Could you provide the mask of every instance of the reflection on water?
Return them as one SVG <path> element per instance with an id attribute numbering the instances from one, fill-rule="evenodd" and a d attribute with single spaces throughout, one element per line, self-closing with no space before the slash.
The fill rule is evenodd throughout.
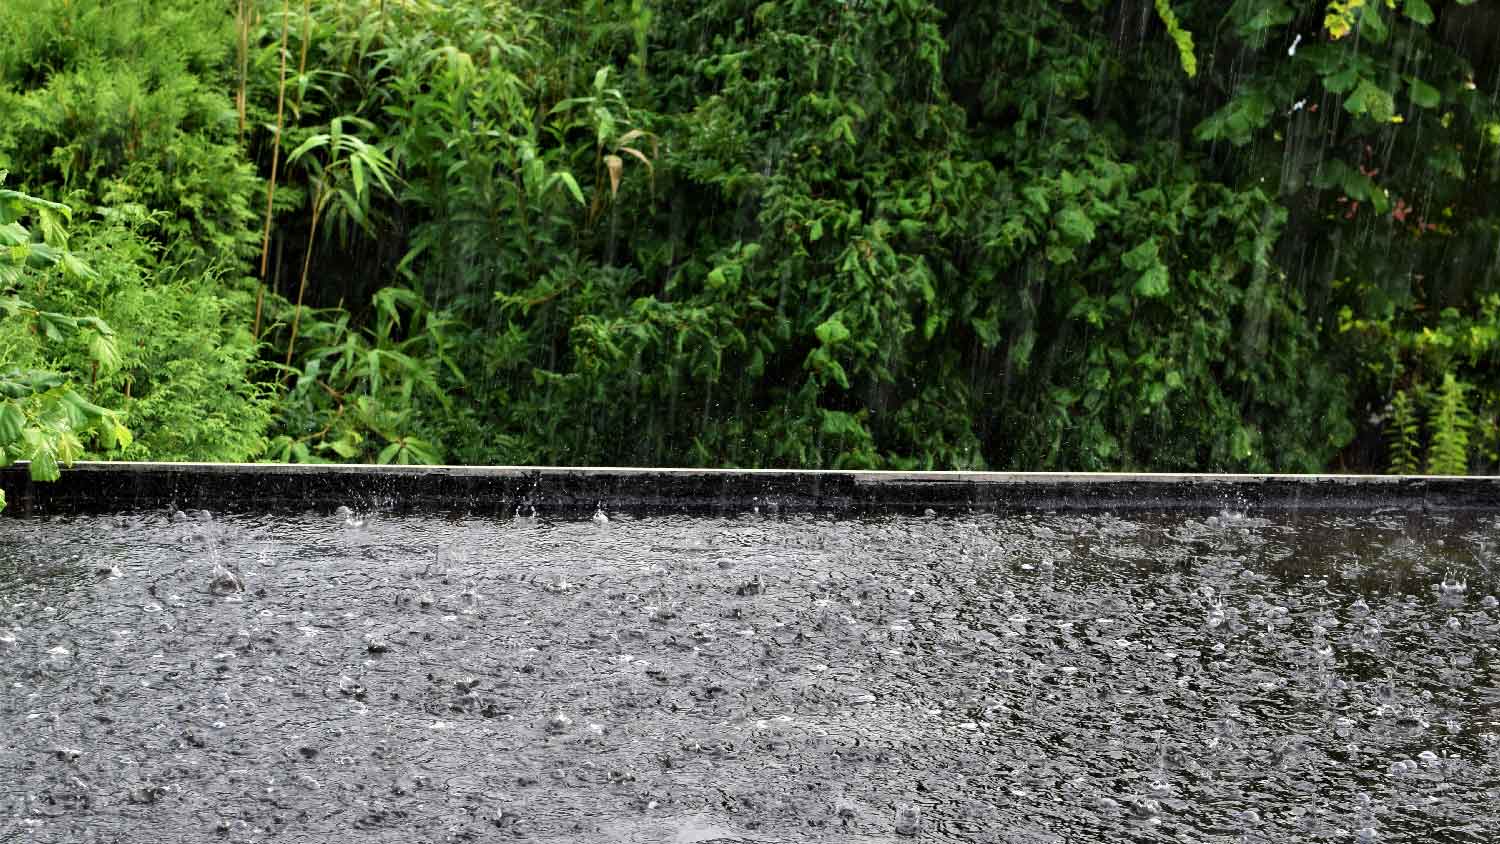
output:
<path id="1" fill-rule="evenodd" d="M 232 840 L 723 842 L 1060 841 L 1492 841 L 1500 792 L 1499 523 L 1378 515 L 1155 517 L 1088 516 L 728 519 L 461 520 L 344 513 L 297 518 L 154 514 L 0 523 L 0 838 L 47 842 Z"/>

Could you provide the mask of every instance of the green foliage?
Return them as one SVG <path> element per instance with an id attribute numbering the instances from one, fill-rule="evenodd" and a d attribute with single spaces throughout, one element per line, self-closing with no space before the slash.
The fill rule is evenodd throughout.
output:
<path id="1" fill-rule="evenodd" d="M 1389 469 L 1392 474 L 1416 474 L 1420 471 L 1421 431 L 1417 403 L 1407 390 L 1398 390 L 1392 402 L 1390 421 L 1386 431 L 1390 449 Z"/>
<path id="2" fill-rule="evenodd" d="M 101 403 L 118 409 L 136 433 L 135 441 L 118 455 L 126 459 L 242 462 L 262 454 L 272 409 L 267 390 L 257 379 L 259 348 L 249 333 L 250 294 L 217 273 L 197 274 L 181 266 L 162 262 L 149 235 L 117 223 L 102 223 L 83 228 L 76 239 L 77 247 L 99 274 L 98 283 L 82 290 L 51 289 L 52 300 L 73 308 L 95 307 L 121 337 L 119 366 L 107 375 L 101 373 L 94 387 Z"/>
<path id="3" fill-rule="evenodd" d="M 1165 27 L 1168 35 L 1177 47 L 1184 72 L 1190 78 L 1197 75 L 1197 65 L 1192 34 L 1183 28 L 1172 9 L 1169 0 L 1153 0 L 1157 15 Z"/>
<path id="4" fill-rule="evenodd" d="M 114 412 L 93 402 L 71 384 L 68 372 L 57 372 L 35 365 L 45 360 L 46 347 L 82 341 L 94 374 L 114 372 L 121 363 L 114 329 L 96 316 L 79 317 L 35 306 L 18 295 L 34 278 L 59 269 L 76 281 L 91 281 L 97 274 L 69 248 L 66 227 L 72 213 L 69 207 L 3 188 L 7 173 L 0 169 L 0 252 L 0 359 L 5 365 L 0 371 L 0 467 L 18 460 L 29 460 L 29 474 L 34 480 L 49 481 L 58 479 L 61 469 L 84 455 L 85 438 L 96 439 L 103 449 L 128 448 L 132 435 Z M 35 223 L 35 232 L 26 223 Z"/>
<path id="5" fill-rule="evenodd" d="M 13 326 L 43 326 L 53 313 L 98 313 L 115 333 L 60 323 L 61 340 L 27 346 L 32 366 L 87 375 L 93 401 L 118 410 L 140 433 L 125 456 L 239 459 L 832 467 L 1306 471 L 1386 465 L 1401 471 L 1489 470 L 1500 464 L 1500 268 L 1500 110 L 1479 83 L 1500 73 L 1500 13 L 1462 3 L 1278 0 L 1029 3 L 884 0 L 840 4 L 746 0 L 318 0 L 305 4 L 256 1 L 238 29 L 232 5 L 179 0 L 16 0 L 1 7 L 0 80 L 0 163 L 22 170 L 31 193 L 74 204 L 88 220 L 46 273 L 30 273 Z M 0 273 L 46 261 L 52 238 L 27 236 Z M 266 274 L 253 285 L 266 183 L 274 176 Z M 45 231 L 61 211 L 34 204 L 35 227 Z M 97 275 L 67 268 L 82 255 Z"/>
<path id="6" fill-rule="evenodd" d="M 364 330 L 351 327 L 349 314 L 336 309 L 305 315 L 302 338 L 308 347 L 299 358 L 300 366 L 290 371 L 291 387 L 277 403 L 278 429 L 271 434 L 269 457 L 286 462 L 320 462 L 358 460 L 381 463 L 442 463 L 441 424 L 428 416 L 446 416 L 454 410 L 448 391 L 462 387 L 464 379 L 452 356 L 454 322 L 445 314 L 433 311 L 415 293 L 403 288 L 384 288 L 373 296 L 374 325 Z"/>
<path id="7" fill-rule="evenodd" d="M 1432 394 L 1429 422 L 1431 437 L 1428 459 L 1428 471 L 1433 474 L 1460 475 L 1467 474 L 1469 442 L 1468 432 L 1472 426 L 1472 418 L 1465 396 L 1468 386 L 1459 381 L 1450 373 L 1446 373 L 1441 387 Z"/>
<path id="8" fill-rule="evenodd" d="M 66 197 L 84 213 L 98 209 L 139 215 L 143 232 L 171 251 L 170 258 L 202 271 L 219 260 L 246 260 L 257 244 L 251 200 L 258 188 L 253 168 L 234 143 L 235 122 L 228 91 L 210 75 L 227 54 L 230 32 L 228 16 L 213 4 L 190 2 L 142 2 L 123 5 L 105 0 L 8 0 L 0 10 L 0 31 L 26 34 L 0 47 L 0 164 L 18 171 L 22 188 L 52 198 Z"/>

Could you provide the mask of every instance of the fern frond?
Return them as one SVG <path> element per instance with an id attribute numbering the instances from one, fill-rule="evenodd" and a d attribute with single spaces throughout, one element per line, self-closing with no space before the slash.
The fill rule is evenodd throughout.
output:
<path id="1" fill-rule="evenodd" d="M 1417 405 L 1406 390 L 1398 390 L 1392 401 L 1391 412 L 1386 434 L 1390 450 L 1389 470 L 1391 474 L 1417 474 L 1420 469 L 1420 421 Z"/>
<path id="2" fill-rule="evenodd" d="M 1458 475 L 1467 473 L 1468 465 L 1469 431 L 1473 424 L 1473 415 L 1467 404 L 1468 385 L 1456 379 L 1452 373 L 1445 373 L 1443 384 L 1433 397 L 1429 417 L 1429 425 L 1432 435 L 1428 453 L 1428 473 L 1433 474 Z"/>

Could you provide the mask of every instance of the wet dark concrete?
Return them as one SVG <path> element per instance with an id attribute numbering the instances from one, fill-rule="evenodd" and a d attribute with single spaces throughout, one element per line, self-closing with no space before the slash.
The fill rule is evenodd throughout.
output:
<path id="1" fill-rule="evenodd" d="M 52 844 L 540 842 L 544 844 L 892 844 L 1405 842 L 1493 843 L 1500 794 L 1500 523 L 1493 515 L 1421 513 L 1054 514 L 842 517 L 793 515 L 564 519 L 369 513 L 254 515 L 127 509 L 112 515 L 0 519 L 0 840 Z"/>
<path id="2" fill-rule="evenodd" d="M 123 508 L 209 509 L 218 512 L 296 512 L 311 509 L 328 511 L 352 501 L 366 510 L 506 515 L 533 508 L 550 516 L 587 516 L 602 504 L 608 510 L 642 515 L 656 513 L 732 514 L 757 511 L 843 514 L 1005 512 L 1211 512 L 1248 507 L 1289 511 L 1396 509 L 1421 512 L 1500 511 L 1500 478 L 1449 477 L 1160 475 L 1128 474 L 827 472 L 601 468 L 304 466 L 299 465 L 93 463 L 74 466 L 57 483 L 31 483 L 22 464 L 0 471 L 0 484 L 10 500 L 10 515 L 113 512 Z"/>

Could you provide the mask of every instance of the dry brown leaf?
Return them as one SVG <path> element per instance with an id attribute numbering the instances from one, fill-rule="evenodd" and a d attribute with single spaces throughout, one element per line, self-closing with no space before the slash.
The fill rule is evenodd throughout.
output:
<path id="1" fill-rule="evenodd" d="M 648 169 L 654 173 L 654 169 L 651 160 L 639 151 L 630 147 L 621 147 L 619 151 L 630 154 L 638 159 L 646 165 Z"/>
<path id="2" fill-rule="evenodd" d="M 617 195 L 623 168 L 623 159 L 616 155 L 608 155 L 604 157 L 604 161 L 608 169 L 611 183 L 611 193 L 612 197 Z"/>

